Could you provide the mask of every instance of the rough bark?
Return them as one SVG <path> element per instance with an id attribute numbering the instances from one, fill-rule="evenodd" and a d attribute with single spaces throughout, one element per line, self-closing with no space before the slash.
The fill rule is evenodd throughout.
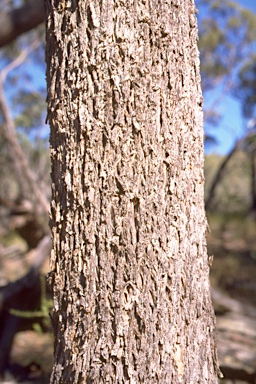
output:
<path id="1" fill-rule="evenodd" d="M 0 47 L 1 47 L 10 43 L 19 36 L 24 33 L 34 28 L 40 24 L 44 21 L 44 0 L 31 0 L 21 7 L 14 9 L 8 13 L 4 12 L 0 12 Z"/>
<path id="2" fill-rule="evenodd" d="M 193 0 L 170 1 L 92 0 L 77 2 L 46 0 L 48 113 L 51 130 L 52 191 L 51 220 L 53 247 L 51 261 L 54 272 L 54 302 L 53 324 L 55 335 L 55 361 L 51 383 L 217 383 L 217 367 L 214 337 L 214 320 L 209 287 L 209 266 L 205 237 L 207 226 L 204 207 L 202 104 L 197 43 L 198 34 Z"/>

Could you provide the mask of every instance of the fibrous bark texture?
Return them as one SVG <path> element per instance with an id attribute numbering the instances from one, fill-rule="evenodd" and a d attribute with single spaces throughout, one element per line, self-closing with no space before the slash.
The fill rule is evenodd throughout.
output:
<path id="1" fill-rule="evenodd" d="M 202 107 L 194 0 L 102 0 L 64 1 L 46 0 L 48 109 L 48 117 L 51 127 L 52 190 L 51 221 L 53 239 L 52 264 L 54 272 L 54 303 L 53 323 L 55 335 L 55 361 L 51 383 L 130 383 L 169 383 L 217 383 L 215 344 L 213 339 L 214 321 L 209 289 L 209 267 L 205 239 L 207 225 L 204 210 Z"/>

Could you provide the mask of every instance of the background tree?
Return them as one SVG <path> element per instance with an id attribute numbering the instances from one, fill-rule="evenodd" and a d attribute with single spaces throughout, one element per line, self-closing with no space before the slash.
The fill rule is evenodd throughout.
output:
<path id="1" fill-rule="evenodd" d="M 244 140 L 244 146 L 247 152 L 249 153 L 251 162 L 251 200 L 250 213 L 256 214 L 256 136 L 255 132 L 256 126 L 256 98 L 255 94 L 256 88 L 256 55 L 253 50 L 241 67 L 239 71 L 239 91 L 240 92 L 236 91 L 236 95 L 242 102 L 243 114 L 247 122 L 248 132 Z"/>
<path id="2" fill-rule="evenodd" d="M 205 0 L 200 0 L 197 2 L 200 11 L 198 19 L 199 25 L 199 44 L 201 64 L 202 86 L 204 97 L 204 126 L 206 139 L 216 137 L 216 126 L 221 124 L 225 102 L 228 96 L 232 96 L 233 92 L 239 92 L 239 83 L 237 75 L 240 68 L 248 59 L 255 50 L 254 44 L 256 31 L 256 15 L 248 9 L 244 8 L 237 2 L 226 0 L 215 0 L 211 1 Z M 222 130 L 229 129 L 235 138 L 237 135 L 236 128 L 223 126 Z M 214 140 L 210 140 L 208 144 L 212 144 Z"/>
<path id="3" fill-rule="evenodd" d="M 20 316 L 15 316 L 10 313 L 10 309 L 18 309 L 22 311 L 40 310 L 41 286 L 39 275 L 43 262 L 49 256 L 51 245 L 48 224 L 48 219 L 50 188 L 48 146 L 47 134 L 44 133 L 45 129 L 45 94 L 39 85 L 45 81 L 38 81 L 38 69 L 45 66 L 41 64 L 44 60 L 43 30 L 41 26 L 1 49 L 0 56 L 0 173 L 1 180 L 0 191 L 0 261 L 1 265 L 0 286 L 0 377 L 2 378 L 8 369 L 14 375 L 26 377 L 30 373 L 30 369 L 20 367 L 17 371 L 17 365 L 12 365 L 9 358 L 12 345 L 16 332 L 31 328 L 33 324 L 43 319 L 30 317 L 25 319 Z M 29 11 L 28 5 L 7 0 L 1 2 L 1 14 L 0 41 L 3 42 L 1 32 L 5 33 L 4 40 L 9 32 L 11 42 L 15 36 L 9 31 L 10 21 L 15 23 L 14 29 L 16 34 L 29 29 L 25 26 L 27 14 L 23 17 L 20 11 L 24 12 Z M 41 21 L 45 17 L 42 6 L 41 11 Z M 22 8 L 15 9 L 18 4 Z M 17 22 L 21 28 L 17 28 Z"/>
<path id="4" fill-rule="evenodd" d="M 1 66 L 0 71 L 0 129 L 2 140 L 0 144 L 0 157 L 3 167 L 1 167 L 1 177 L 2 181 L 0 191 L 1 216 L 12 215 L 12 227 L 19 232 L 30 247 L 35 247 L 43 236 L 48 232 L 48 217 L 50 189 L 49 184 L 49 163 L 47 155 L 47 134 L 42 134 L 42 126 L 45 131 L 44 114 L 45 104 L 44 100 L 45 94 L 40 86 L 40 81 L 34 86 L 37 75 L 32 72 L 37 72 L 43 60 L 42 27 L 35 30 L 15 41 L 1 50 L 0 55 Z M 2 5 L 1 17 L 15 21 L 13 14 L 27 10 L 27 3 L 17 10 L 12 11 L 13 2 L 5 0 Z M 27 214 L 22 223 L 20 212 Z M 16 215 L 20 216 L 16 225 L 14 219 Z M 16 32 L 22 33 L 18 28 Z"/>
<path id="5" fill-rule="evenodd" d="M 241 100 L 243 98 L 242 94 L 249 93 L 253 94 L 253 83 L 247 87 L 247 91 L 243 92 L 242 79 L 241 80 L 242 72 L 245 77 L 251 77 L 248 62 L 252 62 L 255 52 L 256 15 L 235 2 L 227 0 L 223 1 L 217 0 L 211 1 L 203 0 L 199 2 L 201 14 L 199 18 L 199 25 L 200 35 L 199 44 L 201 59 L 201 65 L 202 83 L 204 95 L 206 101 L 204 105 L 205 113 L 205 120 L 204 125 L 205 131 L 206 145 L 211 144 L 215 142 L 215 133 L 217 125 L 221 125 L 223 105 L 225 104 L 225 99 L 229 96 L 237 95 Z M 236 138 L 233 146 L 227 156 L 223 161 L 218 169 L 209 189 L 209 193 L 206 198 L 206 205 L 207 209 L 213 208 L 216 189 L 221 182 L 223 177 L 227 175 L 226 169 L 229 163 L 238 150 L 248 148 L 244 141 L 247 136 L 246 127 L 241 138 L 237 133 L 237 127 L 223 127 L 222 131 L 229 129 L 231 134 Z M 245 110 L 250 103 L 243 102 L 243 110 Z M 250 140 L 252 139 L 252 132 L 249 132 Z M 245 121 L 244 128 L 247 125 Z M 253 181 L 253 172 L 251 175 Z"/>

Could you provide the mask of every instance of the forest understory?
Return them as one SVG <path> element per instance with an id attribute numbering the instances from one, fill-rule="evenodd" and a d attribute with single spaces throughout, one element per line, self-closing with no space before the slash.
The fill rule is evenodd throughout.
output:
<path id="1" fill-rule="evenodd" d="M 245 219 L 235 215 L 223 216 L 210 214 L 208 218 L 211 230 L 208 236 L 208 253 L 215 256 L 211 270 L 212 297 L 217 318 L 217 331 L 216 336 L 218 344 L 218 352 L 221 369 L 225 377 L 220 382 L 224 384 L 256 383 L 256 377 L 256 283 L 255 279 L 256 273 L 256 221 L 252 218 Z M 53 362 L 53 337 L 50 331 L 49 321 L 44 333 L 34 318 L 35 323 L 30 325 L 27 330 L 16 333 L 11 351 L 11 364 L 10 372 L 6 372 L 4 378 L 1 383 L 36 383 L 41 384 L 48 383 Z M 2 287 L 9 281 L 15 281 L 25 275 L 33 263 L 35 251 L 25 252 L 26 248 L 20 237 L 14 233 L 2 237 L 1 260 L 1 271 L 0 278 Z M 49 270 L 48 259 L 47 257 L 40 272 L 46 274 Z"/>

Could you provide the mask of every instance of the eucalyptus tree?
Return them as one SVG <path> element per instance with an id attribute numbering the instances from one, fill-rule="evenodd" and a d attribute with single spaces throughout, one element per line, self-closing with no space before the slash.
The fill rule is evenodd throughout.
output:
<path id="1" fill-rule="evenodd" d="M 209 262 L 205 240 L 207 225 L 204 208 L 203 142 L 202 97 L 200 83 L 199 58 L 197 46 L 198 34 L 194 1 L 107 1 L 91 0 L 79 2 L 46 0 L 47 78 L 48 119 L 51 129 L 50 140 L 52 187 L 51 220 L 53 247 L 51 258 L 54 296 L 53 327 L 55 335 L 55 362 L 50 383 L 217 383 L 218 370 L 214 337 L 214 315 L 211 302 L 209 283 Z"/>
<path id="2" fill-rule="evenodd" d="M 251 11 L 243 7 L 237 2 L 226 0 L 198 0 L 198 5 L 200 9 L 199 22 L 199 43 L 201 62 L 202 85 L 205 101 L 204 106 L 205 112 L 204 116 L 205 120 L 204 124 L 205 132 L 206 144 L 216 143 L 216 126 L 220 133 L 228 129 L 234 140 L 234 144 L 229 153 L 224 158 L 211 183 L 206 199 L 206 205 L 207 209 L 214 209 L 214 203 L 218 189 L 228 172 L 228 166 L 233 158 L 237 153 L 239 149 L 251 148 L 246 143 L 248 133 L 248 139 L 252 142 L 252 132 L 247 132 L 246 127 L 246 122 L 243 123 L 244 127 L 239 127 L 238 123 L 232 126 L 222 125 L 223 110 L 225 111 L 226 100 L 230 97 L 236 96 L 242 101 L 243 117 L 249 117 L 248 112 L 252 111 L 254 88 L 254 83 L 252 71 L 255 55 L 256 15 Z M 251 151 L 252 210 L 256 208 L 256 191 L 253 193 L 255 182 L 254 172 L 256 172 L 253 159 L 254 157 Z"/>

